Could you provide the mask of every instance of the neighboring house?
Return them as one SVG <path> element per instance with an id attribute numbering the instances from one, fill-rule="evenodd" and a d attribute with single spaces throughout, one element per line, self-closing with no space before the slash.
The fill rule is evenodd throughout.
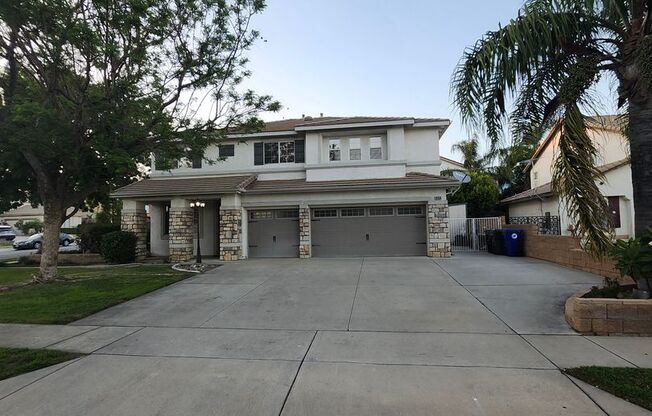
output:
<path id="1" fill-rule="evenodd" d="M 171 261 L 185 261 L 193 256 L 194 215 L 190 203 L 197 199 L 207 204 L 198 211 L 202 254 L 217 255 L 226 261 L 252 257 L 311 257 L 409 255 L 448 256 L 450 252 L 446 190 L 459 184 L 454 179 L 439 176 L 443 161 L 439 155 L 439 140 L 450 124 L 447 119 L 395 117 L 307 117 L 267 123 L 261 132 L 253 134 L 232 134 L 222 144 L 207 149 L 203 159 L 180 162 L 177 168 L 167 171 L 157 170 L 154 160 L 149 178 L 116 190 L 112 195 L 123 200 L 122 221 L 124 229 L 135 231 L 139 237 L 138 257 L 145 255 L 146 205 L 150 216 L 150 251 L 152 255 L 170 257 Z M 206 161 L 223 159 L 211 164 Z"/>
<path id="2" fill-rule="evenodd" d="M 587 119 L 587 132 L 598 150 L 596 165 L 606 179 L 597 183 L 608 204 L 617 236 L 632 236 L 634 231 L 634 211 L 628 139 L 621 134 L 622 129 L 616 116 L 603 116 Z M 551 184 L 554 161 L 558 147 L 559 135 L 559 126 L 555 126 L 538 146 L 530 162 L 525 168 L 530 174 L 531 189 L 502 200 L 501 203 L 508 206 L 510 218 L 558 216 L 560 220 L 560 230 L 562 235 L 570 235 L 574 220 L 568 216 L 560 199 L 552 190 Z"/>
<path id="3" fill-rule="evenodd" d="M 454 170 L 467 172 L 465 167 L 463 163 L 441 156 L 440 157 L 441 161 L 441 165 L 440 167 L 442 172 L 446 171 L 450 171 Z M 466 218 L 467 214 L 466 209 L 466 203 L 462 203 L 458 204 L 449 204 L 449 218 Z"/>
<path id="4" fill-rule="evenodd" d="M 42 206 L 33 207 L 29 204 L 24 204 L 19 207 L 0 214 L 0 222 L 3 221 L 13 226 L 19 221 L 25 222 L 33 220 L 38 220 L 43 221 L 44 217 L 43 208 Z M 78 211 L 75 215 L 65 221 L 62 226 L 64 228 L 72 228 L 82 223 L 83 220 L 92 217 L 92 214 L 87 212 Z"/>

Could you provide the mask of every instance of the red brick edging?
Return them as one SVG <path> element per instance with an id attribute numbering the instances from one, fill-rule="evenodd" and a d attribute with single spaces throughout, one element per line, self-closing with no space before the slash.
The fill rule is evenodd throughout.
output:
<path id="1" fill-rule="evenodd" d="M 588 291 L 582 291 L 568 298 L 565 304 L 565 318 L 574 330 L 584 334 L 643 336 L 652 336 L 652 300 L 634 299 L 581 298 Z"/>

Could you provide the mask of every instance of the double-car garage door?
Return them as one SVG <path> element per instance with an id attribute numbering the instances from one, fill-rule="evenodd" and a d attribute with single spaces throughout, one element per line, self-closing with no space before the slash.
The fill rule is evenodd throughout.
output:
<path id="1" fill-rule="evenodd" d="M 366 207 L 316 208 L 312 210 L 311 232 L 313 257 L 397 256 L 426 255 L 426 220 L 423 206 L 375 206 Z M 261 210 L 249 212 L 249 257 L 298 257 L 299 235 L 298 210 Z"/>

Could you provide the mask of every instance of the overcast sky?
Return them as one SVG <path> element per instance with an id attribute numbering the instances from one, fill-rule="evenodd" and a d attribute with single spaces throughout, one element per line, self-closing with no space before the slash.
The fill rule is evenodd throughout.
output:
<path id="1" fill-rule="evenodd" d="M 460 154 L 451 154 L 450 145 L 469 136 L 451 104 L 449 89 L 451 76 L 465 48 L 471 45 L 487 31 L 496 29 L 516 16 L 523 0 L 269 0 L 267 9 L 255 19 L 253 25 L 265 39 L 254 46 L 250 54 L 253 77 L 246 85 L 261 93 L 273 94 L 284 106 L 280 113 L 264 115 L 263 119 L 297 118 L 303 114 L 317 116 L 321 113 L 328 116 L 414 116 L 451 118 L 452 124 L 443 137 L 440 148 L 442 155 L 460 159 Z"/>

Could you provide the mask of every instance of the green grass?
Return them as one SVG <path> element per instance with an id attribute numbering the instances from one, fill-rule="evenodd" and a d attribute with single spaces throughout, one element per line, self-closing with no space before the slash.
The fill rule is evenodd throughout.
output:
<path id="1" fill-rule="evenodd" d="M 652 411 L 652 369 L 638 368 L 584 367 L 581 367 L 564 370 L 570 375 L 628 401 Z"/>
<path id="2" fill-rule="evenodd" d="M 0 380 L 5 379 L 53 365 L 82 356 L 83 354 L 54 350 L 36 349 L 8 348 L 4 348 L 0 347 Z"/>
<path id="3" fill-rule="evenodd" d="M 33 267 L 0 267 L 0 287 L 3 287 L 15 285 L 21 283 L 29 282 L 33 273 L 37 270 Z"/>
<path id="4" fill-rule="evenodd" d="M 61 267 L 60 271 L 66 279 L 80 279 L 71 281 L 58 281 L 19 287 L 0 293 L 0 322 L 14 323 L 64 324 L 77 320 L 106 308 L 131 299 L 181 280 L 192 274 L 178 272 L 165 265 L 136 265 L 130 266 L 85 267 Z M 37 268 L 19 268 L 7 267 L 0 269 L 0 275 L 11 275 L 7 279 L 16 279 L 19 274 L 32 274 Z"/>

